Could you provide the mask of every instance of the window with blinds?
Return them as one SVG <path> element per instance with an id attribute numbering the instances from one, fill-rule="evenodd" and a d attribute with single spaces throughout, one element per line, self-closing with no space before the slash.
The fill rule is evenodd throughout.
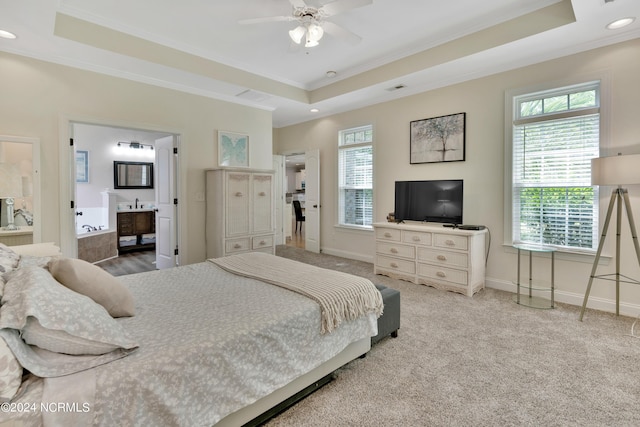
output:
<path id="1" fill-rule="evenodd" d="M 560 248 L 583 249 L 593 249 L 597 246 L 598 204 L 598 189 L 591 186 L 591 159 L 599 156 L 600 124 L 599 97 L 599 83 L 582 85 L 515 97 L 514 104 L 512 174 L 512 198 L 513 208 L 512 241 L 552 245 Z"/>
<path id="2" fill-rule="evenodd" d="M 338 224 L 348 226 L 354 226 L 370 228 L 373 221 L 373 133 L 372 126 L 367 126 L 339 131 L 338 162 L 339 175 L 338 180 L 338 192 L 339 196 L 338 205 Z"/>

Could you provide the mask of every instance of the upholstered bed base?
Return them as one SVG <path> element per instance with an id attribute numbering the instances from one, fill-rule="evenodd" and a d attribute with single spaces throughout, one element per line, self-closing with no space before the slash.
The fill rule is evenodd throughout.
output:
<path id="1" fill-rule="evenodd" d="M 218 427 L 241 426 L 246 424 L 254 419 L 307 387 L 320 380 L 342 366 L 359 357 L 365 354 L 369 351 L 371 342 L 370 338 L 364 338 L 349 345 L 343 351 L 315 369 L 299 377 L 295 380 L 285 386 L 249 405 L 227 416 L 214 426 Z"/>

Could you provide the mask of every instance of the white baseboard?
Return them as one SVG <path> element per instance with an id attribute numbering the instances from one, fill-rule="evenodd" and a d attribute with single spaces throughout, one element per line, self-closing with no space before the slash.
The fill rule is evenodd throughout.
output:
<path id="1" fill-rule="evenodd" d="M 326 254 L 340 257 L 350 259 L 371 263 L 375 263 L 373 257 L 362 255 L 364 254 L 345 251 L 329 248 L 324 247 L 320 249 L 322 253 Z"/>
<path id="2" fill-rule="evenodd" d="M 579 294 L 563 291 L 556 289 L 554 293 L 554 301 L 581 307 L 584 299 L 584 294 Z M 615 313 L 616 309 L 616 305 L 615 300 L 590 296 L 588 301 L 587 308 L 608 312 Z M 486 287 L 516 294 L 516 285 L 511 282 L 498 279 L 486 278 L 485 283 Z M 619 309 L 620 315 L 632 317 L 636 317 L 640 315 L 640 305 L 621 302 Z M 534 295 L 548 298 L 548 292 L 544 293 L 539 293 Z"/>

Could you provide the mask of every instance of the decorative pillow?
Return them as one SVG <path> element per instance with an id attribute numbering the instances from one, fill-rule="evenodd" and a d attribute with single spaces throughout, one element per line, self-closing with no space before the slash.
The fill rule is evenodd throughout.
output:
<path id="1" fill-rule="evenodd" d="M 23 369 L 6 343 L 4 339 L 0 338 L 0 402 L 8 402 L 15 396 L 21 384 L 22 379 Z"/>
<path id="2" fill-rule="evenodd" d="M 77 355 L 88 355 L 103 354 L 117 348 L 130 349 L 137 347 L 135 341 L 131 339 L 121 325 L 110 316 L 104 308 L 85 296 L 77 293 L 56 282 L 49 272 L 39 267 L 26 267 L 15 271 L 5 285 L 3 304 L 0 308 L 0 328 L 18 329 L 27 343 L 54 352 Z"/>
<path id="3" fill-rule="evenodd" d="M 9 247 L 1 243 L 0 244 L 0 275 L 10 272 L 17 268 L 20 259 L 20 255 L 16 253 Z"/>
<path id="4" fill-rule="evenodd" d="M 11 246 L 10 249 L 14 252 L 20 255 L 25 255 L 37 257 L 45 257 L 58 256 L 62 255 L 59 247 L 53 242 L 47 242 L 43 243 L 38 243 L 23 245 Z"/>
<path id="5" fill-rule="evenodd" d="M 79 259 L 65 258 L 53 258 L 48 264 L 48 269 L 57 281 L 72 290 L 88 297 L 104 307 L 112 317 L 134 316 L 135 312 L 135 303 L 131 293 L 118 279 L 99 267 Z"/>

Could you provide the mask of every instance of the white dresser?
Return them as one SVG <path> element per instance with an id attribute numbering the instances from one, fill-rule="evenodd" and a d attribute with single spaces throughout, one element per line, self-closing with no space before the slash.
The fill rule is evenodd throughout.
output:
<path id="1" fill-rule="evenodd" d="M 206 236 L 207 258 L 215 258 L 242 252 L 258 251 L 275 254 L 274 184 L 274 171 L 231 168 L 221 168 L 206 170 Z"/>
<path id="2" fill-rule="evenodd" d="M 485 244 L 486 230 L 463 230 L 416 222 L 398 223 L 373 223 L 376 239 L 376 252 L 374 268 L 375 273 L 437 288 L 461 293 L 470 296 L 484 287 L 485 273 Z"/>

